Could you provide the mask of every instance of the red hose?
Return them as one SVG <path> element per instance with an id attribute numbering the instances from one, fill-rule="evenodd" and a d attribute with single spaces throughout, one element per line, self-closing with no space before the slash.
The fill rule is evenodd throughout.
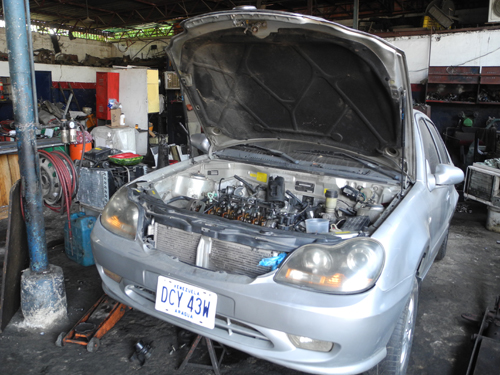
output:
<path id="1" fill-rule="evenodd" d="M 39 153 L 48 159 L 55 168 L 62 192 L 60 206 L 45 204 L 45 206 L 56 212 L 63 213 L 65 210 L 67 214 L 69 231 L 71 238 L 71 222 L 70 218 L 72 201 L 76 193 L 77 185 L 77 175 L 72 161 L 67 154 L 58 151 L 48 152 L 44 150 L 39 150 Z"/>

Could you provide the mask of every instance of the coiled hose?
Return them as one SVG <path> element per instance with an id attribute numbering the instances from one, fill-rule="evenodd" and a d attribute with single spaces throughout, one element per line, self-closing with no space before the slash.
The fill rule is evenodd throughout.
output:
<path id="1" fill-rule="evenodd" d="M 72 159 L 66 154 L 59 151 L 48 152 L 44 150 L 39 150 L 38 152 L 50 161 L 54 167 L 60 184 L 61 194 L 60 205 L 52 205 L 44 202 L 45 206 L 56 212 L 62 213 L 66 212 L 68 220 L 68 227 L 71 238 L 71 220 L 70 220 L 72 200 L 76 194 L 78 185 L 78 178 Z"/>

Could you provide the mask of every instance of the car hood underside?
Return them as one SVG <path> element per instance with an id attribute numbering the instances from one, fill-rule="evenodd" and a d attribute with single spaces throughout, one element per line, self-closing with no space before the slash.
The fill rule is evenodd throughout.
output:
<path id="1" fill-rule="evenodd" d="M 250 13 L 240 12 L 222 12 L 189 20 L 183 24 L 186 31 L 174 39 L 167 49 L 183 82 L 185 90 L 214 148 L 220 149 L 238 142 L 259 139 L 281 139 L 298 140 L 339 147 L 370 156 L 377 156 L 384 152 L 394 154 L 401 149 L 401 125 L 402 79 L 397 66 L 400 52 L 379 39 L 324 21 L 291 14 L 255 11 Z"/>

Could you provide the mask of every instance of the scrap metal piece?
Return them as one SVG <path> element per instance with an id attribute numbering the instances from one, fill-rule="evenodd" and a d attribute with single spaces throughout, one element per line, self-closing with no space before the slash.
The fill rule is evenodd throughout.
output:
<path id="1" fill-rule="evenodd" d="M 135 343 L 134 348 L 134 352 L 130 358 L 129 357 L 130 362 L 135 362 L 139 364 L 141 366 L 143 366 L 146 360 L 146 359 L 150 358 L 154 349 L 152 345 L 151 344 L 153 343 L 146 344 L 141 340 L 140 340 Z M 175 349 L 173 346 L 173 351 L 175 351 Z"/>
<path id="2" fill-rule="evenodd" d="M 466 375 L 494 375 L 498 374 L 498 368 L 500 368 L 500 295 L 496 299 L 494 309 L 487 309 L 482 320 L 479 332 L 475 337 L 474 347 L 469 364 Z M 464 314 L 461 316 L 469 320 L 477 321 L 477 319 L 470 319 L 471 314 Z"/>

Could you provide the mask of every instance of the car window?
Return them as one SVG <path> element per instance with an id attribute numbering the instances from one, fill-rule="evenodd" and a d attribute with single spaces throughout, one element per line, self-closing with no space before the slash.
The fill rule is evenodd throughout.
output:
<path id="1" fill-rule="evenodd" d="M 428 121 L 426 121 L 427 124 L 433 138 L 438 151 L 438 154 L 440 158 L 441 163 L 450 164 L 450 159 L 442 138 L 438 132 L 435 126 L 432 122 Z"/>
<path id="2" fill-rule="evenodd" d="M 429 164 L 430 168 L 430 173 L 435 173 L 436 166 L 440 163 L 438 152 L 431 134 L 424 120 L 421 118 L 418 123 L 419 123 L 419 127 L 422 138 L 424 149 L 426 159 Z"/>

